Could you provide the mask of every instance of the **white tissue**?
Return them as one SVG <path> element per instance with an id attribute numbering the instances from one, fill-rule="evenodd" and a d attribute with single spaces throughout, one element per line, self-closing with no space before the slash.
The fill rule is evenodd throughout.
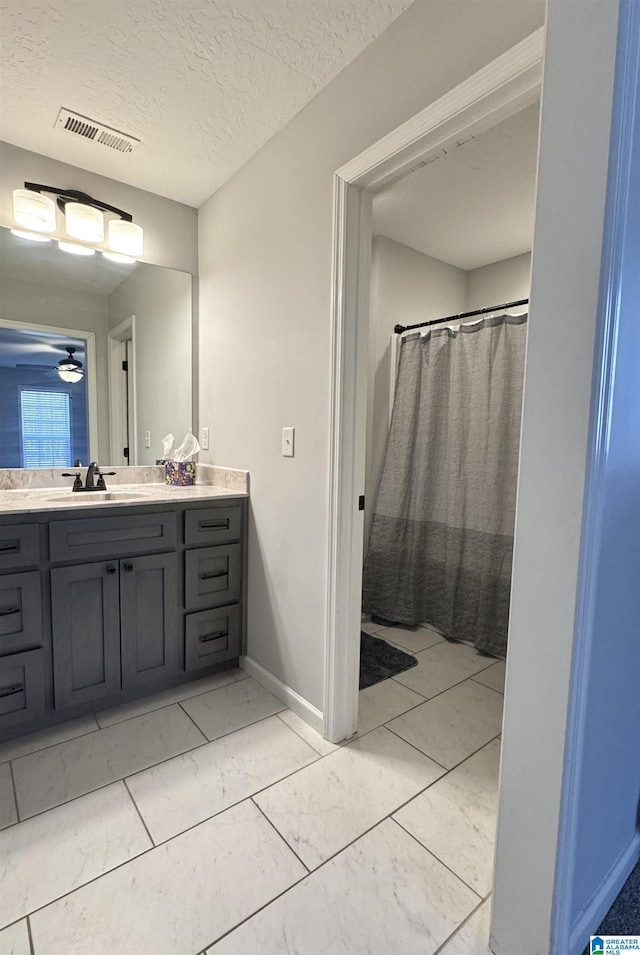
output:
<path id="1" fill-rule="evenodd" d="M 174 436 L 171 432 L 162 439 L 163 448 L 162 459 L 165 460 L 171 460 L 171 454 L 174 442 Z"/>
<path id="2" fill-rule="evenodd" d="M 194 435 L 189 431 L 186 435 L 181 445 L 176 450 L 173 455 L 173 460 L 176 462 L 185 462 L 191 459 L 193 455 L 200 451 L 200 446 Z"/>

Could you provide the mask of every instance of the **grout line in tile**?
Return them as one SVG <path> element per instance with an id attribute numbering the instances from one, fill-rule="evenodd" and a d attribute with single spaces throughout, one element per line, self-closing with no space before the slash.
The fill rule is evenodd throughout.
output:
<path id="1" fill-rule="evenodd" d="M 175 705 L 179 705 L 190 700 L 210 692 L 214 692 L 242 681 L 231 677 L 231 682 L 220 686 L 210 687 L 190 696 L 168 703 L 163 703 L 141 713 L 135 714 L 133 716 L 125 717 L 124 719 L 112 722 L 102 726 L 98 723 L 98 729 L 106 729 L 129 721 L 169 707 Z M 98 714 L 94 714 L 96 721 L 98 721 Z M 134 700 L 130 703 L 135 703 L 139 701 Z M 124 706 L 129 705 L 125 703 L 120 705 Z M 183 686 L 190 686 L 188 683 Z M 170 689 L 172 688 L 168 688 L 167 693 Z M 145 699 L 143 696 L 141 700 Z"/>
<path id="2" fill-rule="evenodd" d="M 442 866 L 448 870 L 451 874 L 474 894 L 478 900 L 478 904 L 482 904 L 483 899 L 476 890 L 475 890 L 454 870 L 441 859 L 430 849 L 426 846 L 412 833 L 394 818 L 390 819 L 394 823 L 416 842 L 419 846 L 433 858 L 437 860 Z"/>
<path id="3" fill-rule="evenodd" d="M 473 677 L 469 678 L 479 685 L 491 690 L 504 698 L 504 692 L 481 682 Z M 480 671 L 481 673 L 487 671 Z M 475 676 L 480 675 L 479 673 Z"/>
<path id="4" fill-rule="evenodd" d="M 428 759 L 444 770 L 444 774 L 448 773 L 450 770 L 431 756 L 423 751 L 416 745 L 403 738 L 388 725 L 384 723 L 383 728 L 384 728 L 402 742 L 408 745 L 422 756 Z"/>
<path id="5" fill-rule="evenodd" d="M 26 918 L 28 937 L 31 955 L 34 955 L 35 951 L 34 946 L 32 934 L 29 915 L 27 915 Z"/>
<path id="6" fill-rule="evenodd" d="M 309 746 L 322 758 L 326 755 L 330 755 L 331 753 L 323 754 L 311 743 L 307 740 L 299 733 L 285 721 L 281 717 L 281 713 L 288 709 L 285 706 L 285 710 L 280 711 L 275 714 L 285 726 L 293 732 L 304 742 Z M 340 747 L 345 744 L 330 744 Z"/>
<path id="7" fill-rule="evenodd" d="M 273 716 L 277 716 L 289 708 L 283 704 L 281 709 L 266 716 L 258 718 L 241 726 L 236 729 L 215 737 L 211 739 L 207 737 L 205 732 L 190 715 L 184 708 L 182 704 L 190 701 L 186 700 L 178 702 L 178 704 L 203 736 L 207 739 L 207 742 L 215 742 L 240 730 L 245 729 Z M 312 749 L 311 744 L 307 743 Z M 295 733 L 296 730 L 291 731 Z"/>
<path id="8" fill-rule="evenodd" d="M 444 951 L 445 947 L 460 931 L 476 913 L 484 903 L 485 899 L 482 899 L 453 932 L 438 948 L 432 955 L 439 955 Z M 489 940 L 487 938 L 487 951 L 489 951 L 488 944 Z"/>
<path id="9" fill-rule="evenodd" d="M 16 813 L 16 823 L 11 824 L 16 826 L 20 821 L 20 812 L 18 803 L 17 794 L 14 775 L 12 761 L 9 761 L 9 769 L 12 787 L 13 796 Z M 12 828 L 10 826 L 5 828 Z"/>
<path id="10" fill-rule="evenodd" d="M 150 832 L 139 808 L 130 790 L 126 779 L 123 779 L 122 781 L 126 791 L 147 834 L 151 843 L 151 847 L 155 848 L 156 844 Z"/>
<path id="11" fill-rule="evenodd" d="M 96 726 L 86 732 L 80 733 L 76 736 L 71 737 L 67 740 L 63 740 L 47 744 L 35 750 L 16 756 L 9 757 L 6 759 L 0 758 L 0 764 L 11 762 L 24 756 L 30 756 L 64 742 L 70 742 L 96 732 L 101 728 L 95 718 L 95 714 L 90 714 L 93 716 Z M 5 740 L 4 743 L 13 742 L 20 739 L 20 735 L 9 740 Z M 65 726 L 64 722 L 56 725 L 59 726 Z M 56 727 L 48 727 L 52 729 Z M 47 728 L 46 729 L 39 732 L 44 732 Z"/>
<path id="12" fill-rule="evenodd" d="M 444 769 L 446 774 L 451 772 L 486 746 L 497 739 L 499 734 L 492 737 L 478 747 L 474 751 L 454 765 L 448 768 L 444 766 L 433 757 L 415 745 L 406 740 L 388 725 L 384 723 L 385 728 L 399 739 L 411 746 L 424 756 L 436 763 Z"/>
<path id="13" fill-rule="evenodd" d="M 59 807 L 70 803 L 82 797 L 99 791 L 119 781 L 122 781 L 147 770 L 153 768 L 178 757 L 194 751 L 213 742 L 217 742 L 217 740 L 209 740 L 205 737 L 203 742 L 198 744 L 172 756 L 166 757 L 140 769 L 130 773 L 126 776 L 121 776 L 111 780 L 85 792 L 81 793 L 53 806 L 48 807 L 38 812 L 28 816 L 24 819 L 20 819 L 19 822 L 27 821 Z M 230 736 L 234 733 L 246 728 L 247 727 L 240 727 L 239 729 L 231 731 L 216 739 L 222 739 L 223 737 Z M 266 720 L 277 714 L 271 714 L 271 715 L 260 720 L 256 721 L 256 723 Z M 73 742 L 73 740 L 63 741 L 66 742 Z M 197 730 L 204 736 L 201 730 Z M 179 704 L 170 704 L 173 705 L 179 706 Z M 255 723 L 247 725 L 256 725 Z M 117 726 L 121 724 L 113 724 Z M 17 757 L 21 759 L 25 757 Z M 63 745 L 62 743 L 58 745 Z"/>
<path id="14" fill-rule="evenodd" d="M 277 834 L 287 847 L 298 860 L 305 870 L 308 875 L 311 871 L 295 850 L 288 842 L 273 822 L 251 796 L 250 800 L 271 827 Z"/>
<path id="15" fill-rule="evenodd" d="M 429 702 L 447 692 L 455 687 L 460 686 L 460 685 L 473 679 L 473 677 L 484 671 L 480 669 L 477 673 L 458 681 L 445 689 L 440 691 L 432 696 L 428 697 L 424 697 L 424 702 Z M 390 677 L 396 682 L 400 685 L 407 689 L 411 690 L 413 692 L 418 693 L 418 695 L 423 695 L 418 692 L 411 687 L 403 683 L 395 677 Z M 411 672 L 409 671 L 402 671 L 405 672 Z"/>

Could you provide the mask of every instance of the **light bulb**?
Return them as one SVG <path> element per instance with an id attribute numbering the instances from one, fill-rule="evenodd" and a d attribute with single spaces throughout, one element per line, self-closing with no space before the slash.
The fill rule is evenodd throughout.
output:
<path id="1" fill-rule="evenodd" d="M 53 232 L 56 228 L 56 212 L 54 200 L 36 191 L 25 189 L 14 189 L 13 194 L 13 210 L 15 222 L 26 229 L 38 232 Z"/>
<path id="2" fill-rule="evenodd" d="M 77 202 L 66 202 L 65 207 L 65 227 L 68 235 L 84 241 L 97 243 L 104 242 L 104 217 L 101 211 L 89 205 Z"/>
<path id="3" fill-rule="evenodd" d="M 70 243 L 59 241 L 58 245 L 61 250 L 72 254 L 88 256 L 95 254 L 95 249 L 90 248 L 73 243 Z"/>
<path id="4" fill-rule="evenodd" d="M 141 256 L 143 250 L 143 229 L 134 223 L 119 219 L 111 219 L 108 223 L 108 243 L 111 251 L 133 257 Z"/>
<path id="5" fill-rule="evenodd" d="M 83 376 L 83 371 L 76 369 L 68 369 L 58 368 L 58 375 L 64 382 L 73 383 L 80 381 Z"/>
<path id="6" fill-rule="evenodd" d="M 36 242 L 45 243 L 51 241 L 51 237 L 38 233 L 29 232 L 20 230 L 11 229 L 11 234 L 21 238 Z"/>

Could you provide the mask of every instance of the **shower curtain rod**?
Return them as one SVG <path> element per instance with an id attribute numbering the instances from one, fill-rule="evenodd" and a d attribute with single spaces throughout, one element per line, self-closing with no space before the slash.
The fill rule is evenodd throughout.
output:
<path id="1" fill-rule="evenodd" d="M 490 307 L 486 307 L 441 318 L 405 326 L 399 324 L 395 325 L 394 330 L 395 334 L 401 334 L 406 331 L 425 327 L 444 322 L 454 321 L 487 313 L 524 305 L 529 303 L 529 299 L 524 299 Z"/>

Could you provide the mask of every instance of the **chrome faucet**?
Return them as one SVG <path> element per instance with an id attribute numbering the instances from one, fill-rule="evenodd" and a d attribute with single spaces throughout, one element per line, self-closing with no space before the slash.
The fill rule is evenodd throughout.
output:
<path id="1" fill-rule="evenodd" d="M 62 476 L 69 476 L 75 478 L 72 490 L 74 492 L 97 491 L 103 491 L 107 490 L 106 484 L 104 480 L 104 476 L 113 476 L 117 472 L 101 472 L 98 462 L 91 462 L 88 467 L 84 485 L 83 485 L 80 471 L 73 473 L 63 471 Z"/>

